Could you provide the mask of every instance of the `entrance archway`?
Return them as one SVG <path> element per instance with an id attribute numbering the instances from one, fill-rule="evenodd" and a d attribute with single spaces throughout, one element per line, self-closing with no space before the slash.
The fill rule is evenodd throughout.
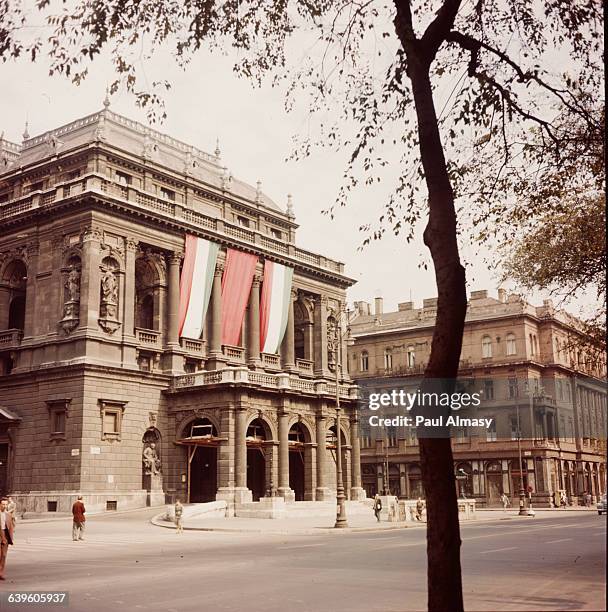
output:
<path id="1" fill-rule="evenodd" d="M 256 418 L 249 424 L 246 435 L 247 449 L 247 487 L 252 493 L 252 497 L 253 501 L 257 501 L 266 494 L 266 460 L 264 444 L 267 439 L 267 428 L 264 422 L 260 419 Z"/>
<path id="2" fill-rule="evenodd" d="M 217 492 L 217 449 L 219 442 L 217 427 L 207 418 L 198 418 L 186 425 L 178 443 L 187 446 L 187 470 L 188 502 L 199 503 L 215 501 Z"/>
<path id="3" fill-rule="evenodd" d="M 290 429 L 288 434 L 289 446 L 289 485 L 295 494 L 295 501 L 304 501 L 305 497 L 305 453 L 306 431 L 301 423 L 295 423 Z"/>

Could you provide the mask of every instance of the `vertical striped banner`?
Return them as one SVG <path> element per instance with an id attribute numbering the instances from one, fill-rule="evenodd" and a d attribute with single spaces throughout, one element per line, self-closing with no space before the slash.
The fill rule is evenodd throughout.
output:
<path id="1" fill-rule="evenodd" d="M 204 322 L 210 298 L 219 245 L 204 239 L 191 235 L 186 235 L 185 246 L 185 257 L 180 279 L 179 328 L 179 336 L 197 339 L 201 337 Z"/>
<path id="2" fill-rule="evenodd" d="M 248 302 L 258 257 L 255 255 L 228 248 L 224 273 L 222 280 L 222 344 L 237 346 L 239 342 L 245 310 Z"/>
<path id="3" fill-rule="evenodd" d="M 260 302 L 260 344 L 262 352 L 269 353 L 276 353 L 281 343 L 287 326 L 293 276 L 293 269 L 266 259 L 264 267 L 264 278 Z"/>

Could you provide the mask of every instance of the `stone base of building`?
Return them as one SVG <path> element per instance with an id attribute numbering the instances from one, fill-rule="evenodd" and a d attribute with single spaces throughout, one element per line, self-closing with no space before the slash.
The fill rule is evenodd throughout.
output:
<path id="1" fill-rule="evenodd" d="M 11 495 L 17 504 L 17 516 L 24 517 L 33 514 L 37 515 L 42 514 L 50 516 L 54 514 L 71 514 L 71 509 L 78 496 L 82 495 L 87 513 L 96 513 L 108 511 L 118 511 L 143 508 L 149 505 L 161 505 L 165 503 L 165 496 L 162 490 L 151 492 L 142 489 L 131 491 L 86 492 L 86 490 L 80 491 L 63 491 L 15 492 Z M 148 504 L 148 497 L 151 493 L 155 494 L 150 499 L 153 503 Z"/>
<path id="2" fill-rule="evenodd" d="M 319 487 L 315 489 L 315 501 L 332 501 L 336 499 L 336 493 L 330 489 L 325 487 Z"/>
<path id="3" fill-rule="evenodd" d="M 291 503 L 295 502 L 295 492 L 291 488 L 285 487 L 279 487 L 277 491 L 278 495 L 284 499 L 286 503 Z"/>
<path id="4" fill-rule="evenodd" d="M 276 519 L 284 518 L 287 514 L 286 504 L 283 497 L 263 497 L 257 502 L 245 503 L 235 508 L 235 516 L 242 518 L 253 518 Z"/>
<path id="5" fill-rule="evenodd" d="M 350 500 L 353 501 L 362 501 L 366 499 L 367 498 L 366 491 L 361 487 L 352 487 L 350 491 L 351 492 L 350 496 Z"/>

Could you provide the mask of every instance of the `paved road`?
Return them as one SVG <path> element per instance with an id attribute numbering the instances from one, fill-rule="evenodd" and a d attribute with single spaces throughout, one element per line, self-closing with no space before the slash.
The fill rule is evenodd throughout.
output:
<path id="1" fill-rule="evenodd" d="M 91 517 L 85 542 L 71 542 L 70 521 L 18 525 L 16 544 L 10 549 L 7 567 L 7 581 L 0 584 L 0 590 L 67 590 L 70 594 L 70 611 L 87 612 L 114 610 L 168 611 L 236 611 L 352 612 L 424 610 L 426 602 L 425 579 L 425 528 L 413 528 L 389 532 L 296 536 L 232 533 L 188 532 L 183 535 L 147 524 L 148 511 L 109 517 Z M 522 518 L 469 524 L 462 526 L 465 603 L 466 610 L 604 610 L 606 518 L 591 514 L 556 514 L 548 518 Z M 21 610 L 38 609 L 19 606 L 2 609 Z"/>

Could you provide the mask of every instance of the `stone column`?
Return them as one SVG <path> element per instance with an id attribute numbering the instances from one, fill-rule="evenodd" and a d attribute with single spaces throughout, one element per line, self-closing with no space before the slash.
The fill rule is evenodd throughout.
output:
<path id="1" fill-rule="evenodd" d="M 294 300 L 297 296 L 297 292 L 293 289 L 290 294 L 287 325 L 281 348 L 281 356 L 282 366 L 284 370 L 295 370 L 295 364 L 294 319 Z"/>
<path id="2" fill-rule="evenodd" d="M 163 358 L 163 366 L 165 371 L 174 374 L 179 374 L 184 372 L 184 353 L 181 348 L 179 340 L 179 307 L 180 285 L 180 265 L 182 257 L 182 253 L 177 251 L 169 254 L 167 258 L 168 280 L 166 327 L 165 341 L 167 350 Z"/>
<path id="3" fill-rule="evenodd" d="M 359 425 L 359 419 L 357 414 L 354 414 L 351 418 L 351 457 L 352 465 L 351 469 L 352 473 L 352 477 L 351 500 L 361 500 L 367 498 L 361 482 L 361 463 L 360 448 Z"/>
<path id="4" fill-rule="evenodd" d="M 329 377 L 331 374 L 328 367 L 327 350 L 327 297 L 318 297 L 315 302 L 314 317 L 314 371 L 315 375 Z"/>
<path id="5" fill-rule="evenodd" d="M 317 449 L 316 457 L 317 469 L 317 487 L 315 493 L 315 497 L 316 501 L 324 501 L 332 498 L 331 493 L 326 483 L 326 440 L 327 430 L 326 417 L 322 414 L 317 416 L 316 421 L 316 427 Z"/>
<path id="6" fill-rule="evenodd" d="M 134 327 L 135 317 L 135 262 L 138 243 L 130 238 L 125 239 L 125 266 L 124 289 L 124 298 L 122 304 L 122 316 L 123 320 L 122 333 L 123 334 L 122 357 L 123 365 L 137 368 L 136 353 L 136 348 Z"/>
<path id="7" fill-rule="evenodd" d="M 24 340 L 35 337 L 38 332 L 37 328 L 39 324 L 36 317 L 37 301 L 36 288 L 38 268 L 39 246 L 36 242 L 27 245 L 28 260 L 27 269 L 26 294 L 25 311 L 23 337 Z"/>
<path id="8" fill-rule="evenodd" d="M 222 306 L 221 285 L 223 269 L 223 265 L 218 263 L 215 270 L 211 298 L 211 322 L 210 337 L 208 369 L 219 369 L 220 365 L 223 361 L 221 332 L 222 326 Z"/>
<path id="9" fill-rule="evenodd" d="M 82 239 L 81 278 L 80 297 L 80 328 L 84 328 L 88 332 L 97 331 L 99 315 L 101 274 L 100 269 L 100 250 L 101 232 L 96 228 L 89 227 L 84 231 Z"/>
<path id="10" fill-rule="evenodd" d="M 295 494 L 291 489 L 289 485 L 289 446 L 288 437 L 289 427 L 288 422 L 289 416 L 287 412 L 283 412 L 279 414 L 279 481 L 278 494 L 283 497 L 286 501 L 295 501 Z"/>
<path id="11" fill-rule="evenodd" d="M 179 347 L 179 307 L 180 285 L 180 273 L 181 253 L 174 252 L 169 255 L 168 260 L 168 299 L 167 322 L 167 347 L 171 349 L 175 349 Z"/>
<path id="12" fill-rule="evenodd" d="M 247 328 L 248 333 L 247 344 L 248 365 L 255 367 L 260 365 L 260 315 L 259 311 L 260 297 L 260 288 L 261 280 L 260 276 L 255 275 L 252 284 L 249 303 L 249 318 Z"/>
<path id="13" fill-rule="evenodd" d="M 235 417 L 235 484 L 236 488 L 235 493 L 235 504 L 240 504 L 252 501 L 252 493 L 247 487 L 247 455 L 246 434 L 247 406 L 242 404 L 236 406 Z"/>

